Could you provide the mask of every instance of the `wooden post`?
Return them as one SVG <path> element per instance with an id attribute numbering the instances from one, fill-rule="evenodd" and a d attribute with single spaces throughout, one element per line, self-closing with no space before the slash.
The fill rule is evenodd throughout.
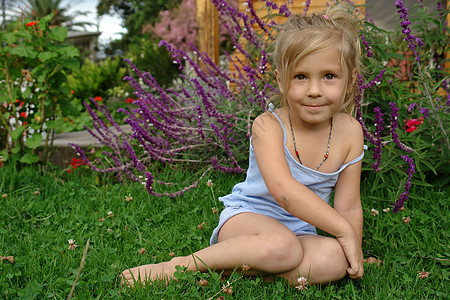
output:
<path id="1" fill-rule="evenodd" d="M 197 35 L 197 47 L 200 53 L 203 52 L 207 53 L 215 64 L 218 65 L 219 61 L 219 29 L 218 12 L 211 0 L 196 0 L 196 13 Z M 199 65 L 202 67 L 204 66 L 203 62 L 199 61 Z"/>

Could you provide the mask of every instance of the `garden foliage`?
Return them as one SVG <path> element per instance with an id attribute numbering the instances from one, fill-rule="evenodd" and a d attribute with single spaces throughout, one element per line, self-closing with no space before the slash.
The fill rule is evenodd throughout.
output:
<path id="1" fill-rule="evenodd" d="M 100 172 L 112 172 L 120 179 L 128 177 L 145 185 L 151 195 L 178 195 L 195 186 L 206 171 L 213 169 L 223 172 L 245 172 L 247 158 L 251 122 L 259 114 L 266 110 L 272 94 L 277 92 L 277 85 L 271 63 L 272 44 L 280 28 L 276 21 L 282 20 L 292 13 L 286 4 L 281 6 L 266 0 L 264 8 L 266 17 L 260 18 L 251 1 L 246 2 L 247 12 L 239 12 L 224 0 L 213 0 L 220 14 L 229 18 L 231 25 L 226 25 L 235 49 L 235 53 L 224 53 L 230 64 L 224 67 L 216 66 L 207 55 L 193 48 L 190 54 L 163 41 L 159 43 L 172 53 L 173 62 L 179 66 L 183 83 L 179 88 L 163 89 L 152 75 L 141 70 L 130 62 L 136 76 L 125 78 L 135 88 L 136 100 L 132 109 L 120 109 L 128 117 L 124 120 L 133 128 L 130 135 L 123 133 L 105 108 L 94 102 L 105 118 L 101 118 L 87 105 L 92 114 L 95 130 L 91 133 L 108 147 L 102 159 L 91 160 L 74 144 L 81 157 L 91 168 Z M 399 29 L 391 33 L 378 27 L 368 18 L 361 16 L 360 33 L 365 56 L 364 61 L 366 72 L 360 75 L 356 117 L 362 124 L 369 149 L 366 153 L 366 171 L 365 178 L 373 180 L 373 188 L 398 191 L 394 211 L 400 209 L 408 198 L 411 184 L 446 183 L 449 177 L 449 117 L 448 76 L 444 67 L 448 36 L 447 9 L 438 1 L 438 13 L 431 13 L 418 1 L 418 16 L 410 16 L 401 0 L 392 3 L 399 16 Z M 157 167 L 160 163 L 173 165 L 188 164 L 201 171 L 190 185 L 175 192 L 169 188 L 170 182 L 159 176 Z M 165 187 L 161 193 L 158 185 Z M 237 70 L 231 73 L 229 66 Z"/>
<path id="2" fill-rule="evenodd" d="M 8 31 L 0 33 L 2 44 L 0 51 L 0 148 L 2 159 L 12 162 L 31 163 L 37 162 L 39 158 L 35 150 L 44 142 L 43 158 L 45 163 L 48 157 L 48 151 L 53 141 L 55 122 L 57 118 L 73 114 L 75 110 L 70 101 L 71 91 L 64 84 L 67 79 L 64 71 L 75 69 L 79 67 L 79 52 L 75 47 L 64 44 L 67 34 L 66 28 L 48 25 L 53 16 L 51 14 L 43 18 L 35 20 L 20 19 L 10 24 Z"/>

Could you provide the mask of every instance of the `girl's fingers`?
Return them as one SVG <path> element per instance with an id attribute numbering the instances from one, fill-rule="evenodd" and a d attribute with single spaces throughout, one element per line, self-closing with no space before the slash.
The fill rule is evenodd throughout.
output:
<path id="1" fill-rule="evenodd" d="M 362 278 L 363 274 L 363 266 L 359 266 L 361 267 L 353 268 L 351 267 L 347 268 L 347 273 L 348 273 L 350 278 L 355 279 L 357 279 Z"/>

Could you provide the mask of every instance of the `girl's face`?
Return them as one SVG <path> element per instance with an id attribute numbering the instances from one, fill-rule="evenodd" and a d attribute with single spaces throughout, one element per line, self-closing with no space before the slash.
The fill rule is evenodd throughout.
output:
<path id="1" fill-rule="evenodd" d="M 333 115 L 339 111 L 343 103 L 347 79 L 340 63 L 340 52 L 335 48 L 331 48 L 309 54 L 299 61 L 294 70 L 293 78 L 291 78 L 290 87 L 286 95 L 287 101 L 291 111 L 291 117 L 298 119 L 310 125 L 328 122 Z M 277 74 L 279 86 L 283 95 L 282 85 Z"/>

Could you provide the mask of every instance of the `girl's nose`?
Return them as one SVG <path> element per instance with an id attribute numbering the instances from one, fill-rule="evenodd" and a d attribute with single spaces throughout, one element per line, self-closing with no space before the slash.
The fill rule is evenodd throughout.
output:
<path id="1" fill-rule="evenodd" d="M 316 80 L 311 80 L 309 83 L 307 92 L 307 96 L 312 97 L 317 97 L 322 96 L 322 94 L 319 82 L 315 81 Z"/>

